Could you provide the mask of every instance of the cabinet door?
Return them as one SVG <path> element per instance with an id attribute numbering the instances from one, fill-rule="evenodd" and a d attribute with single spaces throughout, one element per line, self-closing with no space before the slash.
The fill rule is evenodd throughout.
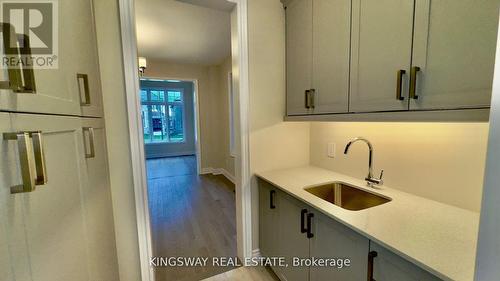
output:
<path id="1" fill-rule="evenodd" d="M 26 281 L 31 280 L 31 275 L 28 256 L 29 252 L 27 248 L 22 205 L 24 200 L 23 194 L 11 194 L 10 189 L 11 186 L 20 185 L 22 181 L 20 173 L 19 160 L 17 156 L 18 146 L 16 141 L 5 140 L 1 133 L 0 138 L 1 143 L 0 148 L 0 245 L 0 275 L 2 280 L 11 281 Z M 0 133 L 13 132 L 14 131 L 11 125 L 10 115 L 7 113 L 0 113 Z"/>
<path id="2" fill-rule="evenodd" d="M 90 270 L 90 280 L 118 280 L 118 267 L 112 206 L 107 159 L 104 121 L 101 119 L 82 119 L 83 137 L 86 157 L 85 163 L 86 173 L 86 185 L 83 191 L 85 205 L 85 218 L 88 234 L 88 239 L 89 243 L 88 247 Z M 93 152 L 91 147 L 94 147 Z"/>
<path id="3" fill-rule="evenodd" d="M 378 255 L 374 258 L 373 271 L 373 276 L 375 280 L 392 281 L 435 281 L 442 280 L 427 272 L 382 247 L 374 242 L 370 242 L 370 251 L 375 251 Z"/>
<path id="4" fill-rule="evenodd" d="M 294 0 L 286 6 L 286 54 L 287 106 L 287 115 L 301 115 L 309 113 L 312 110 L 306 108 L 306 98 L 305 91 L 311 89 L 312 69 L 312 0 Z"/>
<path id="5" fill-rule="evenodd" d="M 348 228 L 322 214 L 315 212 L 314 229 L 314 237 L 311 241 L 311 257 L 324 258 L 346 258 L 350 259 L 350 266 L 341 268 L 331 267 L 311 267 L 310 281 L 336 280 L 349 281 L 366 280 L 367 272 L 367 258 L 369 250 L 369 240 Z"/>
<path id="6" fill-rule="evenodd" d="M 312 86 L 315 90 L 314 97 L 315 103 L 314 114 L 337 113 L 343 113 L 348 111 L 349 79 L 349 70 L 351 6 L 351 0 L 313 0 L 313 65 Z"/>
<path id="7" fill-rule="evenodd" d="M 277 224 L 278 218 L 277 191 L 268 183 L 259 179 L 259 245 L 262 256 L 271 257 L 276 256 L 277 246 L 277 241 L 278 229 Z"/>
<path id="8" fill-rule="evenodd" d="M 410 109 L 442 109 L 488 107 L 491 99 L 498 24 L 498 13 L 500 6 L 500 1 L 494 0 L 475 1 L 471 0 L 442 0 L 438 1 L 424 0 L 417 0 L 415 19 L 415 33 L 413 55 L 413 65 L 421 68 L 417 75 L 416 93 L 419 99 L 411 99 Z"/>
<path id="9" fill-rule="evenodd" d="M 85 90 L 82 79 L 76 80 L 76 85 L 80 87 L 77 91 L 79 97 L 83 102 L 81 109 L 81 116 L 103 117 L 102 95 L 100 79 L 99 62 L 97 48 L 97 43 L 93 7 L 93 0 L 75 0 L 70 1 L 71 9 L 78 13 L 77 21 L 74 14 L 68 21 L 75 25 L 76 34 L 74 34 L 75 41 L 74 46 L 75 48 L 73 52 L 75 56 L 74 59 L 78 62 L 75 66 L 74 75 L 73 79 L 76 79 L 76 74 L 82 74 L 87 77 L 88 83 L 88 97 L 85 97 Z"/>
<path id="10" fill-rule="evenodd" d="M 309 258 L 309 240 L 306 234 L 301 232 L 301 224 L 302 210 L 306 210 L 308 206 L 286 194 L 282 192 L 279 193 L 279 203 L 280 209 L 278 226 L 278 247 L 277 256 L 285 258 L 290 266 L 286 267 L 282 267 L 281 272 L 287 281 L 301 281 L 308 280 L 309 276 L 309 268 L 292 266 L 293 258 Z"/>
<path id="11" fill-rule="evenodd" d="M 34 281 L 61 281 L 65 280 L 82 281 L 90 281 L 88 271 L 87 241 L 86 229 L 84 220 L 85 214 L 83 205 L 84 171 L 83 145 L 80 120 L 78 118 L 49 116 L 45 115 L 12 114 L 12 122 L 14 131 L 43 131 L 43 143 L 48 183 L 37 187 L 34 192 L 21 194 L 24 214 L 26 239 L 29 246 L 29 257 L 32 279 Z"/>
<path id="12" fill-rule="evenodd" d="M 412 43 L 414 0 L 353 0 L 352 49 L 350 106 L 350 112 L 364 112 L 387 111 L 408 110 L 408 75 L 402 76 L 402 96 L 404 100 L 398 99 L 396 94 L 398 71 L 403 69 L 408 74 L 410 69 Z"/>
<path id="13" fill-rule="evenodd" d="M 0 90 L 0 110 L 6 110 L 18 112 L 43 113 L 50 113 L 70 115 L 79 115 L 102 116 L 98 61 L 96 53 L 96 45 L 91 0 L 67 0 L 58 2 L 58 51 L 58 69 L 34 69 L 34 73 L 36 85 L 36 94 L 17 94 L 10 90 Z M 84 83 L 77 80 L 77 74 L 88 74 L 88 94 L 90 98 L 90 105 L 81 106 L 81 102 L 85 102 Z M 0 76 L 0 80 L 9 80 L 4 70 Z"/>

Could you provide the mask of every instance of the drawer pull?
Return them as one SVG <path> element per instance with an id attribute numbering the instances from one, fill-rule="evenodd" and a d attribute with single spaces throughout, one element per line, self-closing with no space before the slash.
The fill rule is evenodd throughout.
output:
<path id="1" fill-rule="evenodd" d="M 81 106 L 90 106 L 91 104 L 90 91 L 89 86 L 88 75 L 86 74 L 82 74 L 78 73 L 77 76 L 78 85 L 80 96 L 81 102 Z M 82 100 L 82 82 L 83 84 L 83 91 L 84 97 Z"/>
<path id="2" fill-rule="evenodd" d="M 420 73 L 420 67 L 414 66 L 416 67 L 412 67 L 411 71 L 410 84 L 410 98 L 413 99 L 417 99 L 420 97 L 416 94 L 417 82 L 417 75 L 419 71 Z"/>
<path id="3" fill-rule="evenodd" d="M 374 258 L 378 256 L 378 253 L 375 251 L 370 251 L 368 257 L 368 273 L 367 280 L 370 281 L 377 281 L 373 278 L 374 264 Z"/>
<path id="4" fill-rule="evenodd" d="M 3 139 L 8 141 L 12 140 L 17 141 L 18 147 L 19 158 L 21 170 L 22 185 L 12 186 L 11 189 L 11 194 L 33 192 L 36 186 L 35 179 L 35 173 L 32 167 L 33 159 L 33 151 L 31 146 L 29 145 L 30 137 L 28 132 L 21 132 L 17 133 L 3 133 Z"/>
<path id="5" fill-rule="evenodd" d="M 307 209 L 302 209 L 301 212 L 301 233 L 306 233 L 307 231 L 305 220 L 305 217 L 308 212 Z"/>
<path id="6" fill-rule="evenodd" d="M 313 213 L 309 213 L 307 216 L 307 238 L 311 239 L 312 237 L 313 239 L 314 235 L 312 232 L 312 219 L 314 218 L 314 214 Z"/>
<path id="7" fill-rule="evenodd" d="M 271 190 L 270 193 L 270 209 L 276 209 L 276 207 L 274 203 L 274 200 L 276 192 L 275 190 Z"/>
<path id="8" fill-rule="evenodd" d="M 398 70 L 397 75 L 397 79 L 396 96 L 397 100 L 403 101 L 405 99 L 402 95 L 402 91 L 403 77 L 406 73 L 406 71 L 404 70 Z"/>
<path id="9" fill-rule="evenodd" d="M 94 137 L 95 139 L 94 132 L 94 128 L 90 127 L 84 127 L 83 130 L 84 143 L 85 151 L 85 156 L 87 159 L 91 158 L 95 158 L 96 154 L 95 155 L 95 150 Z M 86 142 L 85 133 L 87 133 L 89 137 L 89 141 L 88 150 L 87 147 Z M 91 150 L 88 152 L 86 151 Z"/>

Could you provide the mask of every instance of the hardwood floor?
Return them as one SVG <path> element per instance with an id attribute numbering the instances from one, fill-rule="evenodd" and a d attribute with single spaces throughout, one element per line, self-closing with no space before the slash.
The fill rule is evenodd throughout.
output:
<path id="1" fill-rule="evenodd" d="M 148 182 L 148 189 L 154 257 L 236 257 L 236 230 L 234 185 L 223 176 L 203 175 L 199 177 L 196 173 L 196 158 L 192 156 L 147 160 Z M 201 280 L 235 268 L 227 267 L 155 267 L 156 281 L 190 281 Z"/>
<path id="2" fill-rule="evenodd" d="M 269 269 L 262 267 L 241 267 L 203 280 L 204 281 L 231 281 L 235 280 L 242 281 L 279 281 L 278 277 Z"/>

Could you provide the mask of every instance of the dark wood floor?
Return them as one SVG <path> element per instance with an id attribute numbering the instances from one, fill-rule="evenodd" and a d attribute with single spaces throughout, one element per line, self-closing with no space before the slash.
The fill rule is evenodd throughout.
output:
<path id="1" fill-rule="evenodd" d="M 152 237 L 153 241 L 153 253 L 155 257 L 220 257 L 236 257 L 236 230 L 234 185 L 224 177 L 208 175 L 198 176 L 196 172 L 196 158 L 192 156 L 147 160 L 149 205 L 150 209 Z M 156 281 L 184 281 L 199 280 L 225 272 L 234 268 L 205 267 L 201 268 L 175 267 L 157 267 L 155 271 Z"/>

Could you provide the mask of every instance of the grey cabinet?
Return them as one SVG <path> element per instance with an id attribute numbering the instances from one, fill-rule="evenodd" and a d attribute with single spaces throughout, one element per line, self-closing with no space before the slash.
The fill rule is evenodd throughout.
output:
<path id="1" fill-rule="evenodd" d="M 319 212 L 314 212 L 314 221 L 313 225 L 314 231 L 314 236 L 310 241 L 310 254 L 312 257 L 335 258 L 347 258 L 351 261 L 349 266 L 340 268 L 332 267 L 310 267 L 310 281 L 336 280 L 349 281 L 365 280 L 367 273 L 368 260 L 367 255 L 369 247 L 369 240 L 365 237 L 355 232 L 343 225 L 326 216 Z M 379 280 L 386 280 L 382 278 Z"/>
<path id="2" fill-rule="evenodd" d="M 275 256 L 277 248 L 278 218 L 277 193 L 276 189 L 271 185 L 264 181 L 259 181 L 259 231 L 260 251 L 263 256 Z"/>
<path id="3" fill-rule="evenodd" d="M 440 281 L 440 279 L 423 270 L 417 266 L 407 261 L 375 243 L 371 241 L 370 246 L 370 250 L 373 256 L 373 277 L 375 280 L 392 281 Z"/>
<path id="4" fill-rule="evenodd" d="M 378 1 L 362 0 L 331 1 L 319 0 L 294 0 L 286 2 L 287 46 L 287 115 L 327 115 L 349 112 L 351 116 L 361 113 L 380 113 L 376 115 L 364 115 L 376 118 L 382 114 L 394 116 L 387 112 L 431 111 L 445 118 L 453 118 L 448 110 L 456 113 L 455 119 L 473 112 L 465 109 L 486 109 L 490 106 L 497 37 L 500 0 L 475 1 L 471 0 L 445 0 L 441 1 L 421 0 L 382 0 Z M 312 120 L 321 120 L 316 116 Z M 419 115 L 425 119 L 429 116 Z"/>
<path id="5" fill-rule="evenodd" d="M 279 197 L 280 211 L 279 209 L 278 236 L 278 248 L 277 252 L 278 256 L 284 257 L 290 266 L 280 268 L 281 274 L 285 277 L 287 281 L 301 281 L 308 280 L 309 274 L 309 268 L 301 266 L 293 266 L 292 263 L 294 258 L 307 258 L 310 256 L 309 245 L 309 239 L 305 230 L 307 217 L 307 208 L 308 206 L 301 202 L 284 193 L 280 192 Z"/>
<path id="6" fill-rule="evenodd" d="M 364 236 L 318 211 L 312 207 L 262 180 L 259 180 L 259 221 L 260 231 L 259 242 L 262 255 L 268 257 L 284 257 L 288 263 L 288 267 L 278 267 L 272 268 L 281 280 L 292 281 L 317 281 L 332 280 L 353 281 L 366 280 L 368 275 L 375 280 L 390 281 L 436 281 L 441 280 L 423 269 L 373 242 Z M 320 258 L 341 259 L 349 259 L 349 266 L 340 267 L 310 267 L 305 264 L 301 267 L 294 263 L 294 259 Z"/>
<path id="7" fill-rule="evenodd" d="M 416 2 L 415 15 L 412 71 L 419 69 L 415 74 L 416 84 L 416 97 L 410 100 L 410 110 L 416 110 L 486 107 L 490 105 L 497 38 L 498 22 L 500 1 L 494 0 L 475 1 L 471 0 L 450 0 L 442 1 L 420 0 Z"/>
<path id="8" fill-rule="evenodd" d="M 339 113 L 347 112 L 348 108 L 349 73 L 349 59 L 351 8 L 351 0 L 293 0 L 286 4 L 287 88 L 287 111 L 288 115 Z"/>
<path id="9" fill-rule="evenodd" d="M 350 112 L 366 112 L 400 110 L 408 110 L 408 83 L 403 79 L 401 99 L 396 99 L 397 74 L 399 70 L 409 71 L 411 64 L 414 0 L 382 0 L 378 1 L 362 0 L 353 0 L 352 50 L 351 71 Z"/>

